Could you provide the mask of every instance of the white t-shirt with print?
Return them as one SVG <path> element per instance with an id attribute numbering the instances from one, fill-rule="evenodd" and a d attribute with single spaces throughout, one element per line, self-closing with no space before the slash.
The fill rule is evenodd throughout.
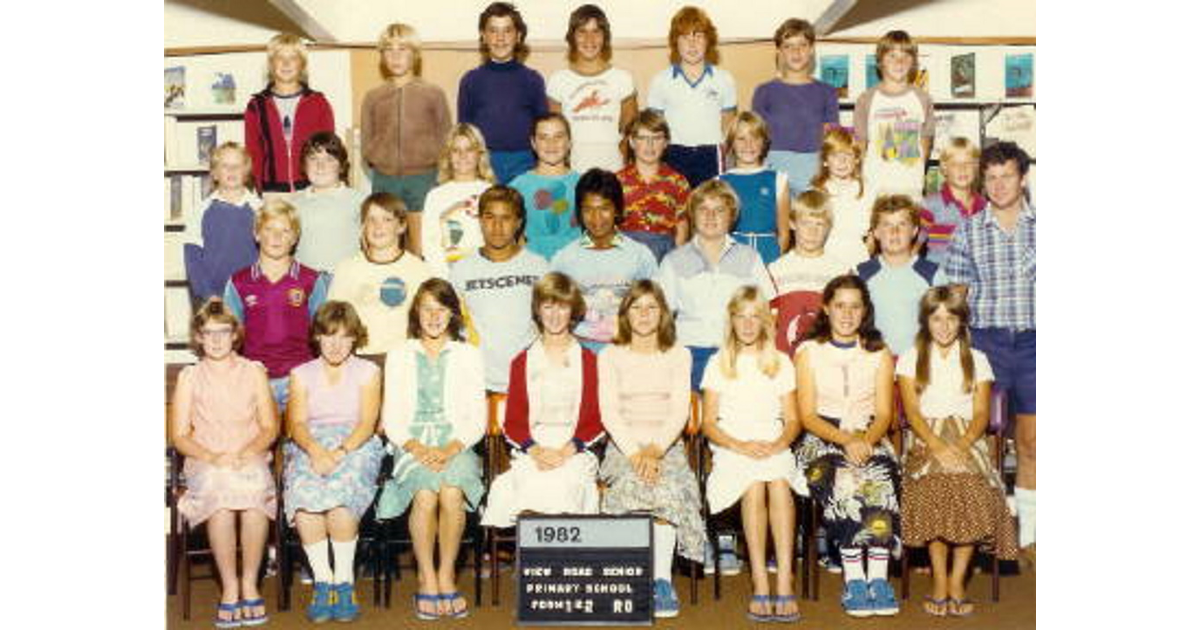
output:
<path id="1" fill-rule="evenodd" d="M 570 123 L 572 139 L 571 168 L 582 173 L 594 166 L 615 172 L 624 165 L 619 147 L 622 135 L 619 127 L 622 101 L 636 93 L 632 76 L 627 70 L 611 67 L 600 74 L 587 76 L 568 69 L 558 71 L 551 75 L 546 88 L 547 96 L 560 104 L 562 113 Z"/>

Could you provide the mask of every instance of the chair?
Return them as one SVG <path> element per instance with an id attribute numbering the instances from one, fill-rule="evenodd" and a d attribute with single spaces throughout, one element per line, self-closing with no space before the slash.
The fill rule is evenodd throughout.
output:
<path id="1" fill-rule="evenodd" d="M 393 579 L 400 581 L 405 564 L 398 558 L 407 550 L 411 550 L 413 544 L 408 525 L 408 510 L 404 514 L 385 520 L 375 518 L 376 528 L 374 533 L 373 552 L 375 573 L 374 596 L 376 603 L 380 598 L 380 587 L 382 586 L 382 599 L 384 608 L 390 608 Z M 471 551 L 474 573 L 474 606 L 479 607 L 482 601 L 482 560 L 485 532 L 481 524 L 478 510 L 466 512 L 466 520 L 456 564 L 459 568 L 465 563 L 464 554 L 460 551 L 468 547 Z M 482 467 L 485 472 L 485 489 L 487 486 L 486 471 L 490 469 L 489 457 L 486 440 L 482 440 L 473 447 L 482 460 Z M 381 478 L 387 479 L 393 469 L 395 455 L 387 454 L 381 467 Z M 415 569 L 415 558 L 409 567 Z M 383 578 L 380 585 L 379 576 Z"/>
<path id="2" fill-rule="evenodd" d="M 993 440 L 993 448 L 994 464 L 998 471 L 1003 471 L 1003 464 L 1006 453 L 1006 433 L 1011 424 L 1008 406 L 1008 391 L 993 387 L 991 394 L 989 422 L 986 432 Z M 991 597 L 993 602 L 998 602 L 1000 597 L 1000 561 L 997 554 L 991 553 Z M 901 599 L 909 599 L 909 553 L 903 553 L 901 560 Z M 902 423 L 907 429 L 907 422 Z"/>
<path id="3" fill-rule="evenodd" d="M 276 538 L 278 542 L 277 605 L 280 611 L 290 610 L 293 571 L 297 562 L 307 565 L 307 560 L 297 530 L 287 524 L 283 501 L 283 477 L 280 473 L 278 487 L 279 497 L 275 522 Z M 378 525 L 375 515 L 375 504 L 374 500 L 359 522 L 358 541 L 355 556 L 355 573 L 363 566 L 375 567 L 374 554 L 376 548 L 375 541 L 378 536 Z M 379 572 L 374 572 L 372 579 L 374 588 L 373 605 L 378 608 L 381 602 Z M 381 486 L 390 468 L 381 466 L 377 486 Z"/>

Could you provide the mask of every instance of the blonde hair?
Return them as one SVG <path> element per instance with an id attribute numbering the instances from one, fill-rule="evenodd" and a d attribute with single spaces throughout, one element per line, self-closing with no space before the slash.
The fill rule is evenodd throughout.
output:
<path id="1" fill-rule="evenodd" d="M 266 47 L 268 59 L 268 79 L 270 83 L 274 81 L 272 66 L 276 56 L 286 50 L 293 50 L 298 54 L 300 61 L 300 82 L 306 84 L 308 80 L 307 69 L 307 46 L 303 39 L 292 33 L 279 33 L 269 40 Z"/>
<path id="2" fill-rule="evenodd" d="M 262 206 L 255 215 L 254 230 L 256 234 L 260 231 L 267 222 L 274 219 L 285 219 L 298 240 L 302 231 L 297 211 L 293 205 L 281 198 L 273 198 L 265 201 Z"/>
<path id="3" fill-rule="evenodd" d="M 453 168 L 450 157 L 454 142 L 459 138 L 465 138 L 471 143 L 472 149 L 478 152 L 479 156 L 476 175 L 480 179 L 495 184 L 496 180 L 494 171 L 490 164 L 489 153 L 483 136 L 477 127 L 469 123 L 461 122 L 452 127 L 439 154 L 437 180 L 439 184 L 453 180 Z"/>
<path id="4" fill-rule="evenodd" d="M 969 139 L 964 137 L 953 137 L 942 150 L 939 159 L 944 172 L 946 164 L 955 159 L 965 159 L 975 161 L 976 165 L 975 176 L 971 184 L 970 189 L 977 192 L 981 186 L 981 171 L 979 164 L 982 150 Z"/>
<path id="5" fill-rule="evenodd" d="M 809 189 L 792 198 L 790 205 L 790 220 L 797 221 L 804 217 L 814 217 L 823 220 L 827 227 L 833 227 L 834 217 L 829 202 L 829 197 L 825 192 L 815 189 Z"/>
<path id="6" fill-rule="evenodd" d="M 714 198 L 723 202 L 730 211 L 730 229 L 735 225 L 740 212 L 740 203 L 736 193 L 730 184 L 721 179 L 713 178 L 702 183 L 692 191 L 688 198 L 685 210 L 690 224 L 694 226 L 696 222 L 695 214 L 699 206 L 707 199 Z"/>
<path id="7" fill-rule="evenodd" d="M 754 345 L 758 353 L 757 366 L 762 373 L 773 378 L 780 369 L 779 355 L 775 350 L 775 322 L 768 302 L 756 286 L 746 284 L 735 291 L 727 306 L 727 312 L 724 343 L 715 358 L 723 376 L 729 379 L 737 379 L 737 359 L 739 351 L 739 341 L 735 331 L 734 318 L 747 304 L 754 307 L 756 317 L 760 323 L 760 334 Z"/>
<path id="8" fill-rule="evenodd" d="M 242 161 L 244 168 L 243 185 L 249 188 L 253 188 L 254 180 L 252 170 L 251 156 L 243 146 L 233 141 L 227 141 L 214 148 L 210 154 L 209 159 L 209 166 L 210 176 L 215 180 L 216 171 L 221 154 L 227 152 L 233 152 L 237 154 Z"/>
<path id="9" fill-rule="evenodd" d="M 812 188 L 827 192 L 825 185 L 832 176 L 826 162 L 833 153 L 840 152 L 851 152 L 855 158 L 855 166 L 852 176 L 859 184 L 859 189 L 856 198 L 861 198 L 864 191 L 862 175 L 862 149 L 849 131 L 841 127 L 831 127 L 824 134 L 819 157 L 820 166 L 817 175 L 811 180 Z"/>
<path id="10" fill-rule="evenodd" d="M 730 163 L 736 164 L 736 156 L 734 152 L 734 141 L 740 126 L 745 125 L 750 133 L 762 141 L 762 145 L 758 159 L 760 164 L 764 161 L 770 149 L 771 141 L 768 123 L 758 114 L 753 111 L 748 110 L 738 113 L 733 123 L 729 128 L 725 138 L 725 153 L 731 157 Z"/>
<path id="11" fill-rule="evenodd" d="M 877 44 L 876 53 L 876 74 L 879 79 L 883 79 L 882 63 L 885 55 L 894 50 L 910 55 L 912 62 L 907 78 L 909 84 L 915 83 L 918 73 L 918 47 L 907 32 L 903 30 L 893 30 L 884 34 Z"/>
<path id="12" fill-rule="evenodd" d="M 414 27 L 404 23 L 392 23 L 385 28 L 378 40 L 377 48 L 380 53 L 380 68 L 382 75 L 389 79 L 392 75 L 382 55 L 389 46 L 408 46 L 412 49 L 413 59 L 412 66 L 410 70 L 413 76 L 420 77 L 422 69 L 421 41 L 418 33 Z"/>

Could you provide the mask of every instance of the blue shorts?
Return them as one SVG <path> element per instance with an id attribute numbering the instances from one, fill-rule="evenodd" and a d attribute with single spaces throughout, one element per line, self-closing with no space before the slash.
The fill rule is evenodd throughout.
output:
<path id="1" fill-rule="evenodd" d="M 717 352 L 719 348 L 713 347 L 700 347 L 686 346 L 692 355 L 691 382 L 692 390 L 698 392 L 702 389 L 700 386 L 703 379 L 704 372 L 708 362 Z"/>
<path id="2" fill-rule="evenodd" d="M 669 144 L 663 160 L 672 168 L 684 175 L 693 190 L 702 183 L 717 176 L 720 172 L 720 157 L 717 145 L 686 146 Z"/>
<path id="3" fill-rule="evenodd" d="M 811 188 L 811 180 L 817 173 L 820 162 L 818 152 L 808 153 L 780 150 L 770 150 L 765 161 L 768 168 L 787 173 L 789 192 L 792 197 Z"/>
<path id="4" fill-rule="evenodd" d="M 753 247 L 759 254 L 764 265 L 769 265 L 780 257 L 781 252 L 777 233 L 732 232 L 731 235 L 734 240 L 740 243 Z"/>
<path id="5" fill-rule="evenodd" d="M 285 412 L 289 394 L 289 376 L 269 379 L 269 383 L 273 397 L 276 403 L 281 417 Z"/>
<path id="6" fill-rule="evenodd" d="M 437 183 L 437 169 L 405 176 L 391 176 L 375 171 L 371 171 L 372 192 L 388 192 L 402 199 L 408 212 L 422 212 L 424 201 L 427 194 Z"/>
<path id="7" fill-rule="evenodd" d="M 537 162 L 531 150 L 520 150 L 518 151 L 492 151 L 489 155 L 490 162 L 496 177 L 497 183 L 507 184 L 517 176 L 534 168 Z"/>
<path id="8" fill-rule="evenodd" d="M 1036 330 L 1018 331 L 1005 328 L 970 328 L 973 347 L 986 355 L 996 378 L 994 387 L 1005 389 L 1008 393 L 1013 413 L 1020 415 L 1036 415 Z"/>

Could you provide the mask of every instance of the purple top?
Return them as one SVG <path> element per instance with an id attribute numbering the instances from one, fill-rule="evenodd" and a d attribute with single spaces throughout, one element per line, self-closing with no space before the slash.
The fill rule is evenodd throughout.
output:
<path id="1" fill-rule="evenodd" d="M 258 251 L 254 236 L 254 212 L 249 205 L 234 205 L 214 197 L 201 219 L 201 232 L 204 245 L 184 244 L 184 256 L 188 281 L 194 296 L 201 301 L 214 296 L 221 296 L 226 283 L 234 272 L 250 265 L 257 259 Z"/>
<path id="2" fill-rule="evenodd" d="M 271 282 L 256 263 L 235 273 L 226 285 L 224 301 L 243 324 L 245 329 L 243 352 L 245 357 L 262 362 L 267 368 L 270 379 L 286 377 L 294 367 L 313 358 L 308 342 L 310 320 L 324 300 L 327 292 L 327 277 L 293 260 L 290 270 L 275 282 Z"/>
<path id="3" fill-rule="evenodd" d="M 529 150 L 533 119 L 548 112 L 544 81 L 539 73 L 516 61 L 497 63 L 490 60 L 463 75 L 459 85 L 457 115 L 459 122 L 475 124 L 483 134 L 489 151 L 512 151 Z"/>
<path id="4" fill-rule="evenodd" d="M 292 370 L 292 374 L 305 388 L 307 403 L 306 417 L 308 426 L 343 424 L 355 425 L 360 421 L 361 390 L 380 369 L 374 362 L 351 355 L 346 359 L 342 373 L 337 383 L 330 384 L 324 372 L 324 361 L 320 358 L 301 364 Z"/>
<path id="5" fill-rule="evenodd" d="M 752 99 L 752 110 L 762 116 L 768 125 L 771 139 L 771 149 L 808 153 L 819 152 L 822 142 L 825 123 L 838 123 L 838 99 L 836 89 L 815 79 L 805 84 L 787 84 L 778 78 L 757 86 Z"/>

